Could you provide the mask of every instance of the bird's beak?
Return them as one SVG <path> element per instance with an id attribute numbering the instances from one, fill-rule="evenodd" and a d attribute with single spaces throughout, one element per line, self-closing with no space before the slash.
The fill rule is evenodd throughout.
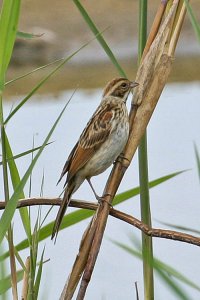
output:
<path id="1" fill-rule="evenodd" d="M 130 87 L 133 88 L 139 85 L 139 83 L 135 82 L 131 82 Z"/>

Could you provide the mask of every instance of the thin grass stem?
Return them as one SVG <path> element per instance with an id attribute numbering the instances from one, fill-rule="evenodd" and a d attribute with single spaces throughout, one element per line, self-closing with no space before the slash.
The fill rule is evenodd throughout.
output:
<path id="1" fill-rule="evenodd" d="M 151 218 L 149 198 L 149 191 L 148 168 L 148 160 L 147 139 L 147 135 L 146 130 L 144 134 L 140 143 L 138 151 L 139 157 L 139 170 L 140 192 L 140 196 L 141 218 L 142 222 L 146 224 L 151 228 Z M 153 260 L 152 238 L 143 233 L 142 234 L 142 244 L 143 266 L 144 288 L 144 300 L 154 300 L 154 288 L 153 269 L 149 262 Z M 138 61 L 141 61 L 143 51 L 145 47 L 147 36 L 147 0 L 141 0 L 139 8 L 139 38 Z"/>

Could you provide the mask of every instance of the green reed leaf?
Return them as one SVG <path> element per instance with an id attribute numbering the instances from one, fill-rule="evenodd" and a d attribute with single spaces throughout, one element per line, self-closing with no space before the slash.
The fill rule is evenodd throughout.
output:
<path id="1" fill-rule="evenodd" d="M 29 39 L 39 38 L 39 37 L 43 36 L 43 32 L 42 34 L 35 34 L 19 31 L 17 31 L 16 35 L 18 38 Z"/>
<path id="2" fill-rule="evenodd" d="M 26 77 L 36 72 L 46 68 L 56 63 L 60 62 L 64 60 L 64 58 L 60 58 L 62 59 L 58 59 L 50 63 L 46 64 L 42 66 L 32 70 L 28 72 L 13 79 L 6 82 L 5 85 L 5 86 L 13 83 L 16 81 Z"/>
<path id="3" fill-rule="evenodd" d="M 18 154 L 10 157 L 8 156 L 7 160 L 5 161 L 9 162 L 9 160 L 14 160 L 22 157 L 32 153 L 40 149 L 42 147 L 40 146 L 33 148 Z M 53 143 L 54 142 L 50 142 L 45 145 L 47 146 Z M 0 161 L 0 166 L 2 165 L 2 161 Z"/>
<path id="4" fill-rule="evenodd" d="M 19 16 L 21 0 L 4 0 L 2 6 L 0 16 L 0 70 L 0 90 L 2 91 L 4 87 L 5 75 L 11 56 L 15 40 L 16 35 Z"/>
<path id="5" fill-rule="evenodd" d="M 44 85 L 45 82 L 53 75 L 65 64 L 73 57 L 94 40 L 97 38 L 100 33 L 98 33 L 98 35 L 94 38 L 89 41 L 83 45 L 81 47 L 66 58 L 56 67 L 46 76 L 29 92 L 26 96 L 13 110 L 9 115 L 4 122 L 4 124 L 8 123 L 8 122 L 26 102 L 30 99 L 32 95 L 34 95 L 39 88 Z"/>
<path id="6" fill-rule="evenodd" d="M 15 190 L 20 183 L 21 180 L 20 177 L 17 167 L 16 163 L 15 163 L 14 159 L 10 159 L 9 158 L 8 163 L 13 189 Z M 31 226 L 29 217 L 28 213 L 28 210 L 25 206 L 24 208 L 20 208 L 19 210 L 22 222 L 28 239 L 30 240 L 31 236 Z M 13 155 L 9 141 L 7 135 L 5 137 L 6 149 L 7 157 L 13 157 Z M 25 195 L 23 191 L 23 189 L 19 195 L 19 198 L 23 199 L 24 197 L 25 199 Z"/>
<path id="7" fill-rule="evenodd" d="M 26 172 L 22 178 L 19 184 L 16 188 L 13 194 L 8 202 L 0 220 L 0 243 L 1 243 L 6 232 L 10 224 L 17 206 L 18 199 L 20 198 L 20 195 L 32 171 L 36 163 L 42 152 L 49 140 L 56 127 L 66 108 L 74 93 L 73 93 L 71 97 L 64 107 L 60 114 L 56 120 L 44 141 L 42 146 L 38 151 L 32 162 L 28 168 Z"/>
<path id="8" fill-rule="evenodd" d="M 151 262 L 150 263 L 164 282 L 172 290 L 174 294 L 180 298 L 178 299 L 186 300 L 190 299 L 183 289 L 175 282 L 175 278 L 181 282 L 197 290 L 200 290 L 199 286 L 194 283 L 189 279 L 176 270 L 170 266 L 162 262 L 156 258 L 154 257 L 153 261 Z M 115 241 L 111 239 L 111 242 L 127 252 L 133 256 L 142 260 L 143 258 L 141 251 L 136 250 L 129 246 L 120 242 L 116 241 Z"/>
<path id="9" fill-rule="evenodd" d="M 83 6 L 78 0 L 73 0 L 73 1 L 79 10 L 82 16 L 93 33 L 93 34 L 97 36 L 97 39 L 100 44 L 110 59 L 113 64 L 117 69 L 120 75 L 124 77 L 126 77 L 126 75 L 124 71 L 118 62 L 114 55 L 112 51 L 109 47 L 102 35 L 101 36 L 100 32 Z"/>
<path id="10" fill-rule="evenodd" d="M 191 6 L 188 0 L 184 0 L 187 10 L 187 11 L 189 15 L 190 20 L 192 25 L 198 41 L 200 42 L 200 25 L 197 20 L 195 16 Z"/>
<path id="11" fill-rule="evenodd" d="M 2 295 L 11 288 L 11 277 L 10 275 L 4 278 L 0 279 L 0 295 Z M 21 271 L 17 271 L 17 282 L 21 281 L 23 278 L 23 272 L 24 274 L 23 270 L 19 270 Z"/>

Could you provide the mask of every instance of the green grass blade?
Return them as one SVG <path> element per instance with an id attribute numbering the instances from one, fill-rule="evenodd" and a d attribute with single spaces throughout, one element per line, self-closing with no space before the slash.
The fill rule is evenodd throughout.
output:
<path id="1" fill-rule="evenodd" d="M 156 258 L 154 258 L 154 265 L 155 265 L 157 269 L 165 271 L 168 274 L 179 280 L 183 283 L 186 284 L 191 287 L 199 291 L 200 291 L 200 287 L 193 282 L 189 279 L 183 275 L 175 269 L 169 265 L 163 262 Z M 129 237 L 131 241 L 136 247 L 139 251 L 139 254 L 141 249 L 140 242 L 132 235 Z"/>
<path id="2" fill-rule="evenodd" d="M 191 287 L 196 289 L 199 290 L 199 287 L 194 283 L 178 272 L 173 268 L 155 258 L 152 262 L 150 262 L 153 267 L 159 275 L 162 280 L 164 281 L 173 292 L 177 296 L 181 299 L 184 300 L 188 300 L 189 298 L 183 290 L 178 285 L 178 284 L 174 282 L 173 277 L 171 280 L 170 276 L 172 276 Z M 127 252 L 128 253 L 135 257 L 140 259 L 141 261 L 143 258 L 142 253 L 124 244 L 117 241 L 111 240 L 111 242 Z"/>
<path id="3" fill-rule="evenodd" d="M 35 278 L 37 261 L 38 247 L 38 227 L 39 219 L 39 215 L 38 213 L 37 219 L 35 224 L 33 233 L 31 241 L 30 254 L 30 267 L 29 282 L 28 297 L 26 298 L 31 300 L 32 298 L 32 294 L 33 296 L 35 292 L 34 289 L 34 282 Z"/>
<path id="4" fill-rule="evenodd" d="M 43 171 L 42 178 L 40 190 L 40 197 L 44 196 L 43 195 L 44 188 L 45 178 L 45 174 L 43 169 Z M 41 225 L 40 224 L 40 226 L 41 226 Z"/>
<path id="5" fill-rule="evenodd" d="M 16 259 L 25 273 L 27 271 L 27 269 L 23 261 L 23 260 L 19 254 L 15 246 L 14 248 L 14 252 Z"/>
<path id="6" fill-rule="evenodd" d="M 162 224 L 171 228 L 176 229 L 180 231 L 184 231 L 189 232 L 191 233 L 200 235 L 200 231 L 198 230 L 196 230 L 192 228 L 179 225 L 172 224 L 165 222 L 159 221 L 158 219 L 158 222 Z"/>
<path id="7" fill-rule="evenodd" d="M 42 147 L 40 146 L 33 148 L 18 154 L 10 157 L 8 156 L 6 160 L 8 163 L 9 161 L 10 160 L 15 160 L 22 157 L 27 155 L 30 154 L 31 154 L 36 151 L 40 149 Z M 47 146 L 53 143 L 54 142 L 50 142 L 45 145 Z M 0 166 L 2 165 L 2 161 L 0 161 Z"/>
<path id="8" fill-rule="evenodd" d="M 171 276 L 172 276 L 181 282 L 187 285 L 192 288 L 196 289 L 196 290 L 200 291 L 200 287 L 189 279 L 172 267 L 165 263 L 157 259 L 156 258 L 154 264 L 156 265 L 156 269 L 162 270 Z"/>
<path id="9" fill-rule="evenodd" d="M 200 25 L 197 20 L 194 14 L 191 6 L 188 0 L 184 0 L 187 10 L 187 11 L 189 15 L 190 20 L 192 25 L 198 41 L 200 42 Z"/>
<path id="10" fill-rule="evenodd" d="M 8 171 L 6 159 L 7 159 L 6 146 L 6 139 L 5 126 L 3 124 L 3 113 L 2 100 L 0 103 L 1 109 L 0 107 L 1 112 L 0 116 L 1 134 L 1 140 L 2 156 L 3 174 L 3 181 L 4 191 L 5 201 L 7 202 L 9 199 L 9 192 L 8 175 Z"/>
<path id="11" fill-rule="evenodd" d="M 147 138 L 147 132 L 146 130 L 141 140 L 140 144 L 138 148 L 139 176 L 140 188 L 140 203 L 141 217 L 141 221 L 151 227 L 151 218 L 150 199 L 149 190 L 148 167 L 148 161 Z M 149 262 L 153 260 L 153 241 L 152 237 L 148 236 L 142 232 L 142 249 L 143 261 L 144 295 L 144 299 L 154 299 L 154 280 L 153 267 Z M 147 38 L 147 0 L 140 0 L 139 3 L 139 24 L 138 47 L 138 60 L 139 64 L 144 50 Z"/>
<path id="12" fill-rule="evenodd" d="M 8 202 L 0 220 L 0 243 L 1 243 L 13 217 L 17 204 L 20 195 L 37 161 L 42 152 L 50 138 L 56 127 L 66 108 L 68 104 L 72 97 L 71 97 L 64 107 L 48 134 L 42 146 L 38 151 L 32 162 L 21 180 L 20 183 L 15 190 L 13 194 Z M 74 92 L 72 95 L 73 96 Z"/>
<path id="13" fill-rule="evenodd" d="M 60 230 L 61 230 L 76 224 L 92 216 L 94 213 L 93 211 L 84 209 L 79 209 L 75 211 L 67 214 L 63 219 Z M 122 193 L 116 195 L 114 200 L 113 205 L 114 206 L 123 202 L 139 194 L 139 187 L 137 187 Z M 181 174 L 186 171 L 179 171 L 159 178 L 149 182 L 150 189 L 172 178 Z M 40 241 L 41 241 L 51 236 L 53 227 L 54 221 L 53 221 L 44 226 L 40 229 L 39 240 Z M 29 240 L 25 239 L 15 246 L 18 251 L 25 250 L 28 246 L 28 241 Z M 0 261 L 1 261 L 8 257 L 9 254 L 10 253 L 6 252 L 0 256 Z"/>
<path id="14" fill-rule="evenodd" d="M 20 176 L 15 162 L 14 159 L 9 159 L 8 162 L 12 184 L 14 191 L 15 191 L 20 183 Z M 29 217 L 28 212 L 28 210 L 25 206 L 24 208 L 20 208 L 19 210 L 21 218 L 28 240 L 30 240 L 31 236 L 31 226 Z M 13 154 L 10 145 L 7 135 L 5 137 L 6 147 L 7 157 L 13 157 Z M 22 188 L 22 190 L 19 194 L 19 198 L 23 199 L 24 197 L 25 199 L 25 195 Z"/>
<path id="15" fill-rule="evenodd" d="M 169 288 L 173 291 L 177 298 L 175 299 L 188 300 L 190 298 L 188 294 L 181 288 L 183 287 L 179 287 L 178 283 L 176 283 L 173 279 L 169 277 L 169 275 L 159 269 L 156 269 L 156 270 L 160 277 L 164 282 L 164 283 L 168 285 Z"/>
<path id="16" fill-rule="evenodd" d="M 7 156 L 6 138 L 5 127 L 3 124 L 3 113 L 2 100 L 1 102 L 1 114 L 0 118 L 1 130 L 1 140 L 2 152 L 3 172 L 3 176 L 4 194 L 6 205 L 8 204 L 9 198 L 9 192 L 8 173 L 8 169 L 6 160 Z M 14 252 L 13 233 L 13 229 L 9 223 L 7 229 L 3 234 L 2 237 L 2 241 L 5 236 L 6 236 L 6 232 L 8 232 L 8 242 L 10 261 L 11 275 L 11 279 L 12 293 L 14 298 L 16 299 L 18 298 L 17 285 L 17 280 L 16 265 Z"/>
<path id="17" fill-rule="evenodd" d="M 73 57 L 78 53 L 84 48 L 88 45 L 95 39 L 99 36 L 97 35 L 96 37 L 92 39 L 88 42 L 81 46 L 81 47 L 66 58 L 55 68 L 46 76 L 34 87 L 31 91 L 13 110 L 9 115 L 4 122 L 5 125 L 15 114 L 31 97 L 41 86 L 43 86 L 46 81 L 53 75 L 65 64 Z"/>
<path id="18" fill-rule="evenodd" d="M 28 39 L 32 39 L 41 37 L 43 34 L 34 34 L 25 32 L 17 31 L 16 36 L 19 38 Z"/>
<path id="19" fill-rule="evenodd" d="M 124 71 L 118 62 L 113 53 L 106 42 L 98 29 L 80 2 L 81 1 L 75 0 L 73 0 L 73 1 L 79 10 L 82 16 L 93 33 L 93 34 L 97 36 L 97 39 L 100 44 L 110 59 L 113 64 L 116 68 L 121 76 L 126 77 L 126 75 Z"/>
<path id="20" fill-rule="evenodd" d="M 29 192 L 28 193 L 29 197 L 31 197 L 32 187 L 32 173 L 33 173 L 32 171 L 29 177 Z M 32 162 L 34 157 L 34 153 L 32 151 L 31 158 L 31 162 Z M 34 135 L 33 137 L 33 141 L 32 148 L 34 148 Z M 29 207 L 29 211 L 30 213 L 30 209 Z M 30 216 L 31 218 L 31 215 Z"/>
<path id="21" fill-rule="evenodd" d="M 1 289 L 3 285 L 3 283 L 1 286 L 1 280 L 6 277 L 6 275 L 7 265 L 5 261 L 2 261 L 0 264 L 0 289 L 1 291 Z M 6 292 L 4 292 L 1 297 L 1 300 L 8 300 L 7 296 L 8 295 L 4 293 Z M 3 253 L 4 251 L 4 246 L 3 242 L 0 246 L 0 253 Z"/>
<path id="22" fill-rule="evenodd" d="M 37 299 L 39 291 L 40 284 L 41 280 L 43 265 L 45 247 L 43 250 L 39 264 L 38 272 L 37 273 L 36 280 L 34 285 L 34 289 L 35 299 Z"/>
<path id="23" fill-rule="evenodd" d="M 60 62 L 64 60 L 64 58 L 60 58 L 62 59 L 58 59 L 52 62 L 37 68 L 28 72 L 13 79 L 6 82 L 5 85 L 5 86 L 13 83 L 16 81 L 26 77 L 36 72 L 46 68 L 56 63 Z"/>
<path id="24" fill-rule="evenodd" d="M 141 188 L 137 187 L 136 188 L 126 191 L 115 196 L 113 203 L 113 205 L 115 205 L 121 203 L 126 200 L 139 194 Z M 176 172 L 166 175 L 154 180 L 149 182 L 149 188 L 152 188 L 168 180 L 172 179 L 172 178 L 181 174 L 187 171 L 188 170 L 182 170 L 184 171 L 180 171 Z"/>
<path id="25" fill-rule="evenodd" d="M 0 295 L 2 295 L 11 288 L 11 277 L 10 275 L 8 276 L 7 277 L 0 280 Z M 23 272 L 24 274 L 23 270 L 19 270 L 21 271 L 17 271 L 17 282 L 21 281 L 23 278 Z"/>
<path id="26" fill-rule="evenodd" d="M 200 182 L 200 157 L 196 144 L 194 144 L 194 148 L 196 160 L 198 173 L 199 179 Z"/>
<path id="27" fill-rule="evenodd" d="M 2 5 L 0 17 L 0 71 L 0 90 L 2 91 L 4 87 L 5 75 L 11 56 L 15 40 L 16 35 L 19 16 L 20 8 L 20 0 L 4 0 Z"/>

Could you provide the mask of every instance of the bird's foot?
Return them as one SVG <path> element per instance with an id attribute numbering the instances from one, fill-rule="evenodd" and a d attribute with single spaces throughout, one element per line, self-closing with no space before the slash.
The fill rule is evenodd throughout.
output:
<path id="1" fill-rule="evenodd" d="M 124 160 L 128 162 L 128 164 L 130 164 L 130 160 L 129 159 L 125 157 L 123 153 L 121 153 L 114 162 L 114 164 L 118 162 L 122 163 L 123 159 Z"/>
<path id="2" fill-rule="evenodd" d="M 95 197 L 100 205 L 101 204 L 103 203 L 101 202 L 105 202 L 112 208 L 113 208 L 112 204 L 110 204 L 107 200 L 106 201 L 102 195 L 102 197 L 98 196 L 94 189 L 90 180 L 90 178 L 87 178 L 87 180 L 95 196 Z M 106 195 L 108 196 L 112 196 L 112 195 L 108 193 L 103 195 L 106 196 Z"/>
<path id="3" fill-rule="evenodd" d="M 104 199 L 104 196 L 109 195 L 107 196 L 112 196 L 109 194 L 103 194 L 105 195 L 101 197 L 99 196 L 96 197 L 97 200 L 100 205 L 104 202 L 108 204 L 110 207 L 111 208 L 113 208 L 112 204 L 108 202 L 108 201 Z"/>

